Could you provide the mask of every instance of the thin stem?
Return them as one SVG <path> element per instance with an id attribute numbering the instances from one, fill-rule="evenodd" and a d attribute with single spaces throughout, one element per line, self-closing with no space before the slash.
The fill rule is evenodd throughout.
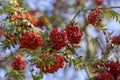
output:
<path id="1" fill-rule="evenodd" d="M 95 10 L 97 8 L 88 8 L 86 9 L 78 10 L 74 17 L 72 18 L 71 22 L 73 22 L 76 17 L 77 17 L 80 12 L 90 10 Z M 110 7 L 104 7 L 106 8 L 102 7 L 98 9 L 111 9 L 116 8 L 120 8 L 120 6 L 114 6 Z"/>
<path id="2" fill-rule="evenodd" d="M 99 47 L 102 51 L 103 56 L 105 53 L 105 51 L 103 47 L 102 46 L 101 41 L 100 43 L 99 39 L 96 39 L 97 43 L 98 43 Z"/>
<path id="3" fill-rule="evenodd" d="M 111 58 L 113 56 L 118 56 L 117 53 L 117 49 L 120 47 L 118 45 L 116 46 L 115 47 L 112 51 L 111 53 L 113 54 L 108 55 L 107 58 Z"/>

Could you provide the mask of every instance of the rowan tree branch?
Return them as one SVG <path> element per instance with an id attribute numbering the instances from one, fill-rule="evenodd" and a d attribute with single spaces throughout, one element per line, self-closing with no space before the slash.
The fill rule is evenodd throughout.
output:
<path id="1" fill-rule="evenodd" d="M 73 22 L 76 17 L 77 17 L 80 12 L 90 10 L 94 10 L 98 8 L 86 8 L 88 9 L 84 9 L 78 10 L 74 17 L 72 18 L 71 22 Z M 120 6 L 113 6 L 111 7 L 102 7 L 98 9 L 109 9 L 120 8 Z"/>

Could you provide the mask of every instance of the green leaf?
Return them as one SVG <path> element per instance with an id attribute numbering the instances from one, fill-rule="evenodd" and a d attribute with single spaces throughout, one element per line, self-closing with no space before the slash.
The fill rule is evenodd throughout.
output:
<path id="1" fill-rule="evenodd" d="M 104 31 L 108 29 L 106 28 L 102 28 L 103 31 L 104 29 Z"/>
<path id="2" fill-rule="evenodd" d="M 120 14 L 111 9 L 107 9 L 105 13 L 106 15 L 110 15 L 111 18 L 116 19 L 116 21 L 120 23 Z"/>
<path id="3" fill-rule="evenodd" d="M 67 49 L 66 48 L 65 53 L 70 54 L 74 53 L 70 50 L 68 49 Z"/>
<path id="4" fill-rule="evenodd" d="M 10 44 L 5 42 L 3 42 L 3 47 L 2 48 L 3 50 L 10 49 Z"/>
<path id="5" fill-rule="evenodd" d="M 99 27 L 101 27 L 101 28 L 106 26 L 106 24 L 100 24 Z"/>
<path id="6" fill-rule="evenodd" d="M 76 68 L 74 69 L 78 70 L 79 69 L 79 65 L 77 64 L 73 66 Z"/>
<path id="7" fill-rule="evenodd" d="M 52 64 L 54 60 L 54 57 L 50 57 L 52 58 L 48 58 L 45 62 L 47 64 Z"/>
<path id="8" fill-rule="evenodd" d="M 37 58 L 34 58 L 28 61 L 32 63 L 37 63 L 41 65 L 43 64 L 43 61 L 41 59 Z"/>
<path id="9" fill-rule="evenodd" d="M 5 74 L 5 76 L 6 76 L 13 79 L 13 80 L 17 80 L 15 79 L 20 80 L 21 80 L 21 78 L 25 77 L 23 71 L 10 70 L 10 71 Z"/>
<path id="10" fill-rule="evenodd" d="M 73 59 L 73 63 L 76 71 L 77 70 L 78 70 L 81 65 L 82 61 L 81 63 L 81 59 Z"/>
<path id="11" fill-rule="evenodd" d="M 30 71 L 32 75 L 33 80 L 41 80 L 43 78 L 43 74 L 42 71 L 36 72 L 32 72 L 34 71 L 33 67 Z"/>

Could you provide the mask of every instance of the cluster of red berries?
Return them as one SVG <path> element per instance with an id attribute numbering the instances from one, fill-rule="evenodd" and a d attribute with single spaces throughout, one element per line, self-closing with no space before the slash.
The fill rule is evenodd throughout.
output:
<path id="1" fill-rule="evenodd" d="M 64 30 L 60 31 L 58 31 L 58 28 L 53 28 L 53 29 L 50 33 L 50 38 L 54 43 L 54 44 L 53 48 L 57 50 L 59 50 L 65 46 L 66 46 L 67 42 L 67 35 L 65 31 Z"/>
<path id="2" fill-rule="evenodd" d="M 98 68 L 104 68 L 105 71 L 101 70 L 103 72 L 99 72 L 101 73 L 96 77 L 95 76 L 95 80 L 118 80 L 118 79 L 120 76 L 120 62 L 119 61 L 113 62 L 115 61 L 109 61 L 107 62 L 106 62 L 102 63 L 104 62 L 95 64 L 94 69 L 97 69 L 98 71 Z"/>
<path id="3" fill-rule="evenodd" d="M 114 76 L 114 77 L 116 80 L 119 76 L 120 78 L 120 62 L 119 61 L 113 62 L 115 61 L 110 61 L 105 64 L 107 68 L 107 71 Z"/>
<path id="4" fill-rule="evenodd" d="M 109 73 L 105 71 L 101 72 L 96 78 L 95 76 L 95 80 L 115 80 L 112 74 Z"/>
<path id="5" fill-rule="evenodd" d="M 59 71 L 57 70 L 64 67 L 64 56 L 58 54 L 52 55 L 51 55 L 47 53 L 48 54 L 43 55 L 45 56 L 41 56 L 39 57 L 43 62 L 42 66 L 41 64 L 36 64 L 36 67 L 41 69 L 44 73 L 53 73 Z M 52 63 L 46 62 L 50 59 L 53 59 Z"/>
<path id="6" fill-rule="evenodd" d="M 35 26 L 39 27 L 40 28 L 44 28 L 42 27 L 46 24 L 46 20 L 45 17 L 41 17 L 43 18 L 39 18 L 37 21 Z"/>
<path id="7" fill-rule="evenodd" d="M 27 48 L 33 50 L 34 50 L 41 46 L 42 44 L 43 39 L 42 38 L 41 36 L 33 32 L 26 32 L 25 35 L 24 33 L 20 39 L 20 48 Z"/>
<path id="8" fill-rule="evenodd" d="M 103 4 L 104 0 L 95 0 L 95 4 L 98 5 L 98 6 Z"/>
<path id="9" fill-rule="evenodd" d="M 82 32 L 79 28 L 78 26 L 74 25 L 69 25 L 69 27 L 68 25 L 66 29 L 61 31 L 62 32 L 58 32 L 58 30 L 59 29 L 55 28 L 50 32 L 50 38 L 54 43 L 54 49 L 59 50 L 63 47 L 69 42 L 72 44 L 78 44 L 80 41 L 83 33 Z"/>
<path id="10" fill-rule="evenodd" d="M 111 43 L 115 44 L 116 45 L 120 45 L 120 35 L 116 36 L 115 36 L 111 38 Z"/>
<path id="11" fill-rule="evenodd" d="M 25 58 L 19 55 L 20 56 L 16 56 L 14 62 L 12 64 L 12 69 L 15 70 L 23 70 L 24 69 L 26 65 Z"/>
<path id="12" fill-rule="evenodd" d="M 68 39 L 68 41 L 73 44 L 78 44 L 80 41 L 83 34 L 81 30 L 80 30 L 78 26 L 74 25 L 70 25 L 66 28 L 66 32 Z"/>
<path id="13" fill-rule="evenodd" d="M 98 10 L 95 10 L 90 13 L 89 14 L 87 20 L 87 24 L 91 24 L 97 26 L 99 26 L 101 24 L 102 20 L 102 15 L 103 11 L 100 9 L 96 9 Z"/>

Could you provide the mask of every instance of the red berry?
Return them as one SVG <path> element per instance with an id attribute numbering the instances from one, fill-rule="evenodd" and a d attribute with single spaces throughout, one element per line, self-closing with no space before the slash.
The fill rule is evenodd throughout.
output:
<path id="1" fill-rule="evenodd" d="M 43 40 L 41 36 L 37 34 L 36 34 L 33 32 L 25 32 L 27 33 L 23 34 L 20 40 L 20 48 L 27 48 L 33 50 L 37 49 L 38 47 L 42 46 L 42 40 Z"/>
<path id="2" fill-rule="evenodd" d="M 0 27 L 0 36 L 3 35 L 4 31 L 3 33 L 3 29 L 4 28 Z"/>
<path id="3" fill-rule="evenodd" d="M 79 5 L 80 5 L 81 0 L 76 0 L 76 4 Z"/>
<path id="4" fill-rule="evenodd" d="M 25 58 L 19 55 L 20 56 L 16 56 L 14 62 L 13 61 L 12 66 L 13 70 L 23 70 L 25 68 L 26 64 L 25 59 L 24 61 Z"/>
<path id="5" fill-rule="evenodd" d="M 29 12 L 31 15 L 35 15 L 38 11 L 39 10 L 29 10 Z"/>
<path id="6" fill-rule="evenodd" d="M 44 28 L 42 27 L 46 24 L 46 20 L 45 17 L 41 17 L 43 18 L 39 18 L 35 26 L 36 26 L 40 28 Z"/>
<path id="7" fill-rule="evenodd" d="M 120 35 L 116 36 L 115 36 L 111 38 L 111 43 L 115 44 L 116 45 L 120 45 Z"/>
<path id="8" fill-rule="evenodd" d="M 109 61 L 105 63 L 107 68 L 107 71 L 113 75 L 116 80 L 118 79 L 116 78 L 120 76 L 120 62 L 119 61 L 113 62 L 115 61 Z"/>
<path id="9" fill-rule="evenodd" d="M 6 79 L 9 80 L 13 80 L 10 78 Z"/>
<path id="10" fill-rule="evenodd" d="M 105 71 L 103 72 L 101 72 L 96 78 L 95 76 L 95 80 L 115 80 L 112 74 L 109 73 Z"/>
<path id="11" fill-rule="evenodd" d="M 100 9 L 96 9 L 98 10 L 93 11 L 89 14 L 87 19 L 87 23 L 90 24 L 98 26 L 101 24 L 102 19 L 102 15 L 103 11 Z"/>
<path id="12" fill-rule="evenodd" d="M 66 29 L 66 31 L 68 39 L 69 42 L 74 44 L 78 44 L 80 41 L 83 33 L 82 32 L 79 28 L 78 26 L 74 25 L 69 25 Z"/>
<path id="13" fill-rule="evenodd" d="M 52 4 L 55 8 L 59 6 L 59 2 L 57 1 Z"/>
<path id="14" fill-rule="evenodd" d="M 64 30 L 60 31 L 59 32 L 57 28 L 54 28 L 50 33 L 50 38 L 54 43 L 54 44 L 53 48 L 57 50 L 59 50 L 63 48 L 65 45 L 66 47 L 67 41 L 67 35 L 65 31 Z"/>
<path id="15" fill-rule="evenodd" d="M 43 61 L 43 64 L 42 65 L 38 64 L 36 64 L 36 67 L 41 69 L 44 73 L 53 73 L 57 71 L 58 71 L 59 68 L 63 68 L 64 66 L 64 56 L 58 54 L 54 55 L 46 54 L 43 56 L 38 57 Z M 51 63 L 46 62 L 51 59 L 53 59 L 53 62 Z"/>
<path id="16" fill-rule="evenodd" d="M 95 0 L 95 4 L 98 5 L 98 6 L 103 4 L 104 0 Z"/>

